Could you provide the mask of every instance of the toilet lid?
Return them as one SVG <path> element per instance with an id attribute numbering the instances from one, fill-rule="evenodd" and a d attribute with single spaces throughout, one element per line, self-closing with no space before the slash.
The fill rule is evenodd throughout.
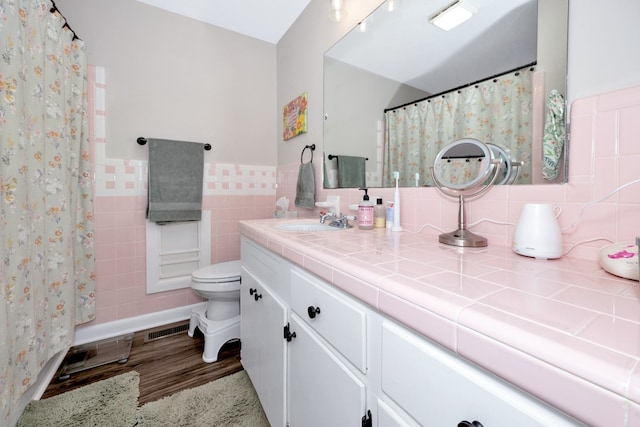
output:
<path id="1" fill-rule="evenodd" d="M 207 266 L 192 273 L 192 280 L 198 282 L 225 282 L 240 281 L 241 273 L 241 260 L 235 260 L 233 261 L 223 262 Z"/>

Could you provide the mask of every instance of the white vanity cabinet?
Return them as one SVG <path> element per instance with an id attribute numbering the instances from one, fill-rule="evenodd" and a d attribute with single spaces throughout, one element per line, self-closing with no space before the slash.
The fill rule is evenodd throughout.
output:
<path id="1" fill-rule="evenodd" d="M 283 325 L 287 324 L 288 314 L 287 306 L 275 289 L 286 292 L 288 281 L 288 264 L 281 259 L 259 248 L 254 243 L 242 240 L 242 277 L 240 302 L 241 316 L 241 358 L 243 367 L 249 375 L 266 414 L 272 426 L 286 426 L 286 381 L 287 349 L 286 342 L 283 338 Z"/>
<path id="2" fill-rule="evenodd" d="M 241 304 L 242 362 L 252 381 L 271 424 L 275 427 L 357 426 L 370 427 L 413 427 L 422 426 L 451 427 L 551 426 L 558 427 L 581 425 L 543 402 L 534 398 L 390 319 L 317 277 L 243 237 L 242 242 L 243 271 Z"/>

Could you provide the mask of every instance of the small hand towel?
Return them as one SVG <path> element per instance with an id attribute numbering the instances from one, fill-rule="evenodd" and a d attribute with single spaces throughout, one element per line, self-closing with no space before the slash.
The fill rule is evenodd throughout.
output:
<path id="1" fill-rule="evenodd" d="M 343 188 L 366 188 L 366 160 L 364 157 L 346 156 L 340 155 L 337 156 L 338 182 L 338 187 Z"/>
<path id="2" fill-rule="evenodd" d="M 300 164 L 296 188 L 295 207 L 302 207 L 310 209 L 314 209 L 315 205 L 315 181 L 314 168 L 312 162 Z"/>
<path id="3" fill-rule="evenodd" d="M 558 177 L 561 158 L 564 150 L 564 142 L 566 137 L 565 130 L 564 117 L 565 103 L 564 98 L 555 88 L 550 94 L 547 103 L 547 109 L 545 121 L 543 141 L 543 153 L 542 174 L 545 180 L 552 181 Z"/>
<path id="4" fill-rule="evenodd" d="M 197 221 L 201 219 L 203 184 L 204 154 L 203 145 L 200 143 L 149 138 L 148 143 L 149 158 L 148 171 L 148 198 L 147 217 L 150 221 L 162 223 L 164 222 Z"/>

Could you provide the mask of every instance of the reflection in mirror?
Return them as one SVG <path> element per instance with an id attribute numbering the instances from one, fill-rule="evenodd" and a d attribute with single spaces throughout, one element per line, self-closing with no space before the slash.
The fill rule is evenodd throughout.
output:
<path id="1" fill-rule="evenodd" d="M 450 245 L 466 247 L 483 247 L 488 245 L 487 239 L 471 232 L 466 227 L 466 221 L 465 200 L 483 194 L 503 175 L 503 160 L 494 156 L 495 151 L 486 144 L 472 138 L 465 138 L 456 141 L 440 150 L 436 156 L 432 169 L 434 182 L 438 189 L 448 196 L 458 198 L 459 202 L 458 221 L 458 227 L 455 231 L 441 234 L 439 238 L 439 242 Z"/>
<path id="2" fill-rule="evenodd" d="M 517 184 L 566 182 L 566 167 L 561 149 L 554 167 L 558 174 L 551 180 L 542 176 L 543 142 L 550 146 L 564 143 L 564 134 L 545 133 L 546 109 L 552 89 L 560 96 L 566 93 L 566 53 L 568 0 L 474 0 L 475 13 L 467 22 L 447 32 L 428 24 L 428 18 L 448 4 L 449 0 L 403 0 L 399 9 L 392 13 L 380 6 L 367 20 L 367 32 L 355 28 L 325 54 L 324 75 L 325 126 L 324 133 L 325 188 L 337 187 L 337 160 L 328 160 L 328 154 L 366 157 L 367 187 L 394 186 L 393 171 L 400 171 L 400 186 L 435 185 L 429 171 L 436 154 L 444 146 L 460 138 L 474 138 L 503 147 L 518 166 Z M 459 116 L 452 113 L 467 102 L 477 105 L 483 114 L 468 111 Z M 555 115 L 554 128 L 564 128 L 566 117 Z M 500 110 L 491 110 L 485 103 L 485 97 L 495 96 L 491 102 Z M 439 128 L 433 128 L 436 118 L 440 121 Z M 503 123 L 494 122 L 495 117 L 503 118 Z"/>
<path id="3" fill-rule="evenodd" d="M 492 166 L 491 162 L 492 154 L 487 146 L 471 139 L 464 139 L 455 142 L 443 148 L 435 158 L 433 169 L 436 181 L 442 186 L 454 190 L 465 190 L 474 189 L 480 184 L 484 182 L 491 171 Z"/>
<path id="4" fill-rule="evenodd" d="M 509 150 L 491 143 L 485 144 L 488 145 L 495 159 L 500 159 L 502 166 L 500 172 L 496 178 L 495 185 L 508 185 L 512 184 L 517 180 L 524 162 L 522 161 L 515 161 L 512 157 Z"/>

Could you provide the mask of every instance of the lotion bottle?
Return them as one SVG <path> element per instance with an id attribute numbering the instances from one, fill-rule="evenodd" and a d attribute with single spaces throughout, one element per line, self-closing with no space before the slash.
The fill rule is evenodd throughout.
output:
<path id="1" fill-rule="evenodd" d="M 374 208 L 374 228 L 385 228 L 386 224 L 386 209 L 383 203 L 382 198 L 377 198 L 376 204 Z"/>
<path id="2" fill-rule="evenodd" d="M 365 192 L 363 198 L 358 207 L 358 212 L 357 221 L 359 229 L 364 230 L 368 230 L 373 229 L 374 223 L 374 207 L 373 203 L 369 201 L 368 190 L 367 188 L 359 188 Z"/>

